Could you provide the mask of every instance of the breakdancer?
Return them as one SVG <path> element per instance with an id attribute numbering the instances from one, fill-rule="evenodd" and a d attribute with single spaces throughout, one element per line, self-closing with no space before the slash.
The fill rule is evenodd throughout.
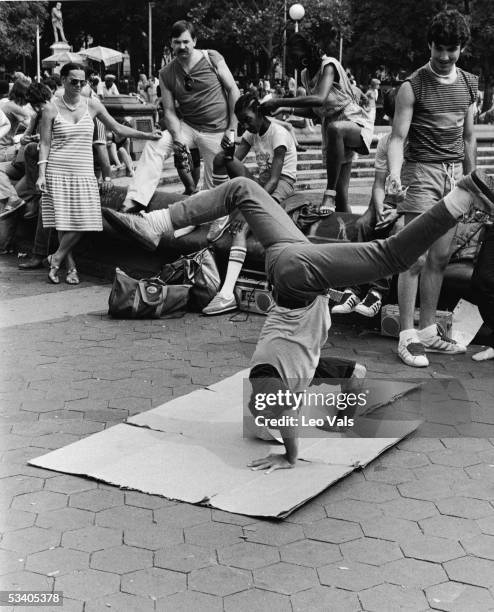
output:
<path id="1" fill-rule="evenodd" d="M 281 390 L 300 391 L 319 376 L 345 378 L 362 376 L 365 367 L 345 360 L 320 359 L 321 349 L 326 342 L 331 322 L 328 305 L 328 288 L 358 285 L 408 269 L 439 237 L 455 226 L 459 219 L 473 207 L 494 215 L 494 179 L 477 170 L 460 180 L 452 191 L 429 210 L 419 216 L 398 233 L 386 239 L 363 243 L 340 243 L 312 244 L 285 212 L 262 187 L 250 179 L 239 177 L 210 190 L 198 193 L 165 209 L 139 215 L 124 214 L 108 209 L 104 210 L 105 217 L 114 226 L 150 250 L 155 250 L 161 239 L 172 239 L 174 231 L 185 226 L 205 223 L 239 210 L 265 250 L 265 269 L 277 305 L 269 311 L 252 358 L 250 376 L 254 397 L 257 392 L 265 392 L 275 382 Z M 270 471 L 295 467 L 298 453 L 297 433 L 292 426 L 279 427 L 285 447 L 285 453 L 276 453 L 249 463 L 250 468 Z M 264 411 L 264 416 L 293 415 L 293 410 L 280 403 Z M 249 407 L 255 412 L 255 403 L 251 401 Z"/>

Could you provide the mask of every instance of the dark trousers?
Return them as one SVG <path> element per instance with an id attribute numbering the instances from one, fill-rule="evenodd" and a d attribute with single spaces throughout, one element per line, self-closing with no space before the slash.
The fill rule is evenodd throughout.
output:
<path id="1" fill-rule="evenodd" d="M 487 227 L 475 266 L 471 281 L 471 288 L 476 300 L 481 315 L 485 323 L 492 331 L 489 340 L 489 345 L 494 348 L 494 225 Z"/>

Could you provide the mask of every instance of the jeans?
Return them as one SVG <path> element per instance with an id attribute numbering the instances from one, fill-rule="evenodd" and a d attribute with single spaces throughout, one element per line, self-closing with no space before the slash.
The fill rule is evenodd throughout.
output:
<path id="1" fill-rule="evenodd" d="M 481 315 L 486 325 L 490 328 L 492 332 L 489 338 L 489 345 L 494 348 L 494 226 L 490 226 L 486 231 L 482 245 L 478 255 L 471 281 L 471 287 L 474 295 Z"/>
<path id="2" fill-rule="evenodd" d="M 214 189 L 196 194 L 169 206 L 171 222 L 175 230 L 190 225 L 198 225 L 229 214 L 238 209 L 244 217 L 254 235 L 265 249 L 267 276 L 277 295 L 295 308 L 314 299 L 329 288 L 356 285 L 376 280 L 407 269 L 442 235 L 456 225 L 457 221 L 441 202 L 406 226 L 398 233 L 386 239 L 363 243 L 340 243 L 312 244 L 304 234 L 297 228 L 284 210 L 254 180 L 238 177 Z"/>
<path id="3" fill-rule="evenodd" d="M 158 186 L 164 161 L 173 155 L 173 138 L 166 130 L 160 140 L 147 142 L 137 165 L 135 175 L 131 182 L 126 196 L 146 207 Z M 184 139 L 184 144 L 190 148 L 198 148 L 204 162 L 204 188 L 209 189 L 213 188 L 212 173 L 214 156 L 221 150 L 221 143 L 224 133 L 201 132 L 191 127 L 182 121 L 181 128 Z"/>

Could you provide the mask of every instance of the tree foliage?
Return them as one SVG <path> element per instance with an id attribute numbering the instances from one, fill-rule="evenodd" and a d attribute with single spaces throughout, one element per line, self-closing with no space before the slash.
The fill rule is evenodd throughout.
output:
<path id="1" fill-rule="evenodd" d="M 21 57 L 26 57 L 30 56 L 35 52 L 36 42 L 36 26 L 38 22 L 41 32 L 48 17 L 48 2 L 26 2 L 28 1 L 14 2 L 9 1 L 5 2 L 0 2 L 0 56 L 4 61 L 15 60 Z"/>

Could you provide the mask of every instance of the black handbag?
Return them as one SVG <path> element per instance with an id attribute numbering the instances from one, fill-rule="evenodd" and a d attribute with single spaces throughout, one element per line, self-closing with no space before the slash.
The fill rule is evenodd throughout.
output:
<path id="1" fill-rule="evenodd" d="M 109 315 L 114 318 L 127 319 L 140 319 L 159 318 L 164 315 L 174 313 L 181 310 L 185 310 L 188 300 L 190 287 L 185 285 L 168 285 L 158 277 L 136 280 L 120 269 L 116 268 L 111 292 L 109 298 Z"/>
<path id="2" fill-rule="evenodd" d="M 221 281 L 219 273 L 214 257 L 210 248 L 205 248 L 194 253 L 181 257 L 173 263 L 164 266 L 160 275 L 165 283 L 184 283 L 192 285 L 189 294 L 188 309 L 199 313 L 210 302 L 220 289 Z"/>

